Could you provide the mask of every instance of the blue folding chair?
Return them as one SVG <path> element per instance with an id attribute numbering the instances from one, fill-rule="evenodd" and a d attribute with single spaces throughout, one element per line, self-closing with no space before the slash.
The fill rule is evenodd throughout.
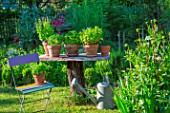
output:
<path id="1" fill-rule="evenodd" d="M 20 103 L 20 112 L 24 112 L 25 113 L 24 103 L 25 105 L 24 101 L 26 94 L 31 94 L 29 93 L 45 90 L 46 92 L 46 94 L 47 96 L 43 98 L 36 100 L 34 100 L 26 103 L 34 102 L 44 100 L 46 99 L 46 102 L 44 106 L 44 109 L 36 111 L 33 112 L 39 112 L 44 111 L 48 108 L 47 107 L 49 101 L 52 109 L 52 112 L 54 112 L 54 109 L 52 103 L 50 99 L 50 94 L 52 90 L 52 89 L 54 86 L 52 83 L 48 82 L 46 82 L 46 83 L 42 85 L 38 85 L 34 83 L 35 84 L 29 84 L 22 86 L 18 86 L 16 85 L 15 74 L 13 68 L 15 66 L 23 65 L 24 64 L 28 64 L 33 62 L 37 62 L 38 63 L 40 61 L 37 53 L 32 53 L 34 54 L 29 54 L 21 56 L 17 56 L 10 58 L 8 58 L 8 63 L 11 69 L 12 75 L 12 77 L 16 91 L 17 91 Z"/>

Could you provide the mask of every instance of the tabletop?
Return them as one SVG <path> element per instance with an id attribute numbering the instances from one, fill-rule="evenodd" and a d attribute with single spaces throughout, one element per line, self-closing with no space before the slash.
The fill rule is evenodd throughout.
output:
<path id="1" fill-rule="evenodd" d="M 41 61 L 92 61 L 105 60 L 109 60 L 110 58 L 110 54 L 107 56 L 101 56 L 101 53 L 97 53 L 97 55 L 92 57 L 90 56 L 86 56 L 86 54 L 84 53 L 82 53 L 77 56 L 73 57 L 69 57 L 65 54 L 60 54 L 60 56 L 58 57 L 51 57 L 44 55 L 40 55 L 39 57 Z"/>

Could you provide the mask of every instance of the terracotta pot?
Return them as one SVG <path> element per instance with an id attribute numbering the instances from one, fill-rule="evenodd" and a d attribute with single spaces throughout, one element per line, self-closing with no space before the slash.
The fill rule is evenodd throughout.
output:
<path id="1" fill-rule="evenodd" d="M 47 46 L 49 52 L 49 56 L 52 57 L 59 57 L 61 49 L 62 48 L 61 45 L 56 46 L 52 46 L 48 45 Z"/>
<path id="2" fill-rule="evenodd" d="M 98 48 L 98 44 L 93 44 L 95 45 L 84 45 L 84 48 L 86 52 L 86 56 L 89 57 L 93 57 L 97 55 Z"/>
<path id="3" fill-rule="evenodd" d="M 35 82 L 37 85 L 41 85 L 45 83 L 45 74 L 39 74 L 37 75 L 33 75 Z"/>
<path id="4" fill-rule="evenodd" d="M 47 47 L 48 43 L 49 42 L 42 42 L 42 44 L 44 48 L 46 56 L 49 56 L 49 52 Z"/>
<path id="5" fill-rule="evenodd" d="M 78 50 L 80 45 L 76 44 L 65 44 L 64 47 L 65 47 L 67 56 L 78 56 Z"/>
<path id="6" fill-rule="evenodd" d="M 110 46 L 100 46 L 101 55 L 103 56 L 107 56 L 109 54 L 110 50 Z"/>

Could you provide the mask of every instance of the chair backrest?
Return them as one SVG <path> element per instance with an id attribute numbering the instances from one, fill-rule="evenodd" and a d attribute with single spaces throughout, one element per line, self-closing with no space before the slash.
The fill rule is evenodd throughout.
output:
<path id="1" fill-rule="evenodd" d="M 19 65 L 28 64 L 34 62 L 39 62 L 39 60 L 40 62 L 39 57 L 37 53 L 32 53 L 34 54 L 28 54 L 21 56 L 17 56 L 10 58 L 8 58 L 8 63 L 11 69 L 12 74 L 12 78 L 15 86 L 16 88 L 16 84 L 15 77 L 14 75 L 15 75 L 12 67 L 15 66 Z"/>
<path id="2" fill-rule="evenodd" d="M 10 67 L 19 65 L 26 64 L 33 62 L 39 62 L 39 58 L 37 53 L 32 53 L 34 54 L 29 54 L 21 56 L 17 56 L 10 58 L 8 58 L 8 63 Z"/>

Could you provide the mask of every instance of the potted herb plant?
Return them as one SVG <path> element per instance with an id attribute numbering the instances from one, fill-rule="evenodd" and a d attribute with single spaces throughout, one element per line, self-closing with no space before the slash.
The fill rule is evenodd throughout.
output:
<path id="1" fill-rule="evenodd" d="M 46 64 L 41 62 L 37 63 L 34 63 L 30 65 L 32 76 L 33 74 L 34 79 L 36 84 L 41 85 L 45 83 L 45 74 L 47 70 L 48 69 Z"/>
<path id="2" fill-rule="evenodd" d="M 102 40 L 100 44 L 100 51 L 102 56 L 107 56 L 109 54 L 110 50 L 111 47 L 109 43 L 112 43 L 108 40 Z"/>
<path id="3" fill-rule="evenodd" d="M 63 36 L 58 34 L 54 34 L 48 38 L 48 43 L 47 47 L 49 52 L 49 56 L 52 57 L 59 57 L 62 46 L 61 47 L 62 42 L 62 38 Z"/>
<path id="4" fill-rule="evenodd" d="M 64 35 L 64 48 L 65 46 L 67 56 L 77 56 L 78 54 L 78 50 L 81 43 L 80 39 L 79 34 L 76 30 L 72 30 L 68 32 Z"/>
<path id="5" fill-rule="evenodd" d="M 36 23 L 36 31 L 39 37 L 40 41 L 42 41 L 42 45 L 44 46 L 44 50 L 45 50 L 47 56 L 49 56 L 49 52 L 47 48 L 48 43 L 47 39 L 48 41 L 48 38 L 54 34 L 54 28 L 51 24 L 50 20 L 49 19 L 45 19 L 41 20 L 39 19 Z"/>
<path id="6" fill-rule="evenodd" d="M 103 41 L 103 33 L 102 29 L 97 26 L 96 26 L 92 28 L 90 27 L 86 29 L 81 32 L 80 33 L 80 39 L 83 44 L 84 44 L 84 48 L 86 52 L 86 56 L 89 57 L 91 57 L 96 56 L 98 48 L 99 47 L 98 44 L 102 39 Z"/>

